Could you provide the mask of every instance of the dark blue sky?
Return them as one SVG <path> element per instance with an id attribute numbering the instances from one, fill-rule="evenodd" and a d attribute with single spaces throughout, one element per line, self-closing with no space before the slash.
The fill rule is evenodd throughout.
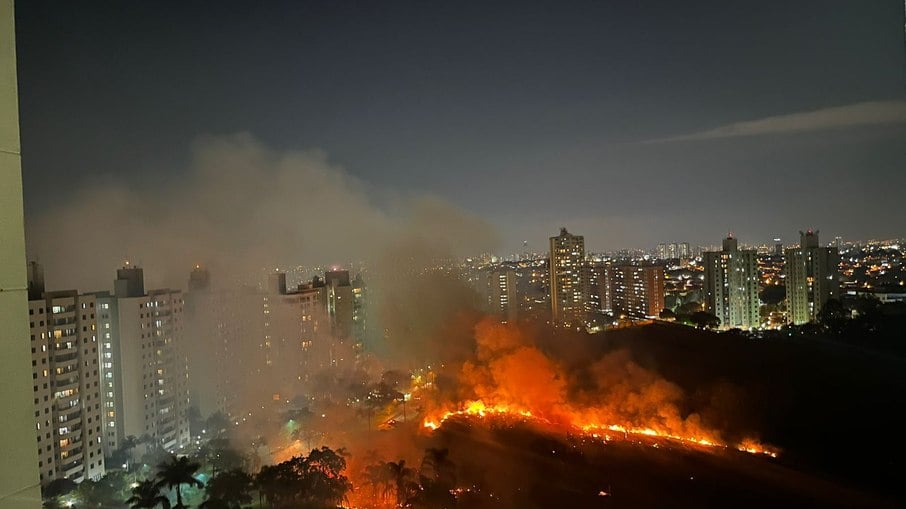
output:
<path id="1" fill-rule="evenodd" d="M 125 2 L 18 2 L 17 19 L 23 158 L 27 213 L 32 217 L 94 179 L 118 179 L 136 186 L 178 185 L 187 167 L 191 144 L 199 135 L 247 132 L 275 150 L 316 148 L 377 191 L 436 194 L 489 220 L 501 232 L 503 252 L 519 247 L 523 238 L 539 250 L 560 224 L 585 235 L 590 249 L 648 247 L 660 241 L 715 243 L 730 229 L 747 241 L 760 242 L 778 234 L 791 240 L 798 229 L 815 226 L 828 235 L 864 238 L 906 235 L 903 190 L 906 185 L 906 66 L 902 1 L 724 1 L 708 2 Z M 765 118 L 766 133 L 647 143 Z M 808 127 L 791 130 L 797 113 L 843 107 L 842 121 L 829 122 L 821 112 Z M 877 122 L 878 109 L 893 112 Z M 885 101 L 870 108 L 861 103 Z"/>

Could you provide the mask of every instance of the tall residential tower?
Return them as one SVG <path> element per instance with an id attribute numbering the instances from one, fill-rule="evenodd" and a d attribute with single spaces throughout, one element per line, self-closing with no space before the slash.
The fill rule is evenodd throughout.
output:
<path id="1" fill-rule="evenodd" d="M 585 305 L 581 282 L 581 272 L 585 257 L 584 237 L 571 234 L 565 228 L 561 228 L 560 235 L 550 238 L 550 288 L 552 312 L 552 320 L 554 324 L 567 327 L 578 327 L 584 323 L 585 311 Z"/>
<path id="2" fill-rule="evenodd" d="M 31 329 L 32 367 L 34 380 L 35 422 L 39 453 L 38 466 L 42 485 L 63 478 L 78 482 L 88 479 L 96 480 L 105 474 L 103 449 L 98 346 L 96 319 L 96 298 L 92 295 L 79 295 L 76 290 L 53 292 L 44 292 L 42 298 L 29 301 L 29 317 Z"/>
<path id="3" fill-rule="evenodd" d="M 819 247 L 817 231 L 800 232 L 800 247 L 786 250 L 786 280 L 788 320 L 795 325 L 807 323 L 815 320 L 824 304 L 830 299 L 839 297 L 839 278 L 838 273 L 839 255 L 836 247 Z"/>
<path id="4" fill-rule="evenodd" d="M 108 450 L 119 446 L 124 438 L 130 436 L 147 436 L 166 450 L 174 451 L 189 443 L 188 411 L 189 401 L 187 357 L 184 344 L 183 319 L 184 298 L 181 291 L 166 289 L 145 291 L 142 268 L 127 265 L 116 272 L 114 305 L 109 296 L 97 296 L 104 316 L 99 319 L 102 329 L 102 368 L 105 440 Z"/>
<path id="5" fill-rule="evenodd" d="M 617 265 L 610 268 L 610 288 L 612 292 L 612 304 L 614 315 L 640 319 L 649 318 L 656 318 L 664 308 L 665 297 L 664 288 L 664 267 L 660 265 Z"/>
<path id="6" fill-rule="evenodd" d="M 730 235 L 722 241 L 722 250 L 704 253 L 705 280 L 704 284 L 706 310 L 720 319 L 720 328 L 725 329 L 735 328 L 748 329 L 759 327 L 761 323 L 759 311 L 757 256 L 755 250 L 739 250 L 737 239 Z"/>

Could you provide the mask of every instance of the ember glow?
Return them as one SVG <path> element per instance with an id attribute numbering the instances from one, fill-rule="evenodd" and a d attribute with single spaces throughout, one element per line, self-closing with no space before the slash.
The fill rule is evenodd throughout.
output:
<path id="1" fill-rule="evenodd" d="M 720 432 L 708 428 L 695 413 L 683 415 L 679 410 L 683 392 L 676 386 L 632 362 L 624 354 L 609 355 L 591 364 L 581 375 L 587 386 L 577 388 L 571 376 L 553 359 L 534 346 L 526 334 L 515 327 L 484 321 L 476 327 L 477 359 L 464 364 L 459 377 L 463 402 L 447 402 L 426 413 L 422 422 L 423 428 L 434 431 L 451 418 L 476 418 L 508 423 L 527 422 L 556 432 L 579 434 L 604 441 L 649 439 L 662 440 L 709 449 L 736 449 L 743 452 L 777 457 L 777 451 L 749 438 L 736 445 L 723 440 Z"/>

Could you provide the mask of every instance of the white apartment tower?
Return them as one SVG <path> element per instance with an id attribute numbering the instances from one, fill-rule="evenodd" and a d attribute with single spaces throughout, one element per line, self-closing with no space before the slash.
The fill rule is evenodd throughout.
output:
<path id="1" fill-rule="evenodd" d="M 33 294 L 29 301 L 29 314 L 36 430 L 38 445 L 38 467 L 42 485 L 63 478 L 78 482 L 88 479 L 99 479 L 105 472 L 102 436 L 102 418 L 96 318 L 96 302 L 93 295 L 79 295 L 77 291 L 42 292 L 41 298 Z"/>
<path id="2" fill-rule="evenodd" d="M 759 327 L 761 323 L 759 310 L 757 258 L 756 250 L 739 250 L 737 239 L 730 235 L 722 241 L 722 251 L 704 252 L 705 284 L 705 298 L 707 311 L 720 318 L 720 329 L 729 329 L 733 328 L 750 329 Z"/>
<path id="3" fill-rule="evenodd" d="M 839 298 L 839 277 L 838 272 L 839 256 L 837 247 L 819 247 L 817 231 L 800 232 L 800 247 L 786 250 L 786 278 L 788 319 L 792 323 L 798 325 L 816 320 L 821 309 L 830 298 Z"/>
<path id="4" fill-rule="evenodd" d="M 183 342 L 183 296 L 181 291 L 167 289 L 144 291 L 143 272 L 141 268 L 128 266 L 118 270 L 115 284 L 116 318 L 111 315 L 102 324 L 104 334 L 107 330 L 107 324 L 111 323 L 110 349 L 106 349 L 107 338 L 102 336 L 102 370 L 104 382 L 105 428 L 108 448 L 118 447 L 123 438 L 130 436 L 140 437 L 146 436 L 166 450 L 174 451 L 189 443 L 188 411 L 189 403 L 187 358 Z"/>

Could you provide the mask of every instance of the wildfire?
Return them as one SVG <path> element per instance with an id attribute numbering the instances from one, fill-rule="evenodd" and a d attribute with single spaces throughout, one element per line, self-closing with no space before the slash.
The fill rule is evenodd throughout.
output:
<path id="1" fill-rule="evenodd" d="M 533 418 L 533 413 L 527 410 L 520 409 L 507 405 L 500 405 L 488 406 L 484 402 L 480 401 L 469 401 L 459 410 L 448 411 L 444 412 L 433 418 L 426 418 L 423 422 L 423 427 L 433 430 L 437 429 L 448 419 L 455 416 L 471 416 L 484 417 L 489 415 L 496 416 L 522 418 Z"/>
<path id="2" fill-rule="evenodd" d="M 550 429 L 610 441 L 616 438 L 639 441 L 645 438 L 653 447 L 665 440 L 710 449 L 736 449 L 747 453 L 777 456 L 776 452 L 751 439 L 735 445 L 722 440 L 719 433 L 705 425 L 700 415 L 682 411 L 684 394 L 680 387 L 634 362 L 627 351 L 609 352 L 584 364 L 567 369 L 552 355 L 536 346 L 530 333 L 516 325 L 503 325 L 489 319 L 476 325 L 476 353 L 474 358 L 464 363 L 458 374 L 460 403 L 452 403 L 426 413 L 422 422 L 424 429 L 437 430 L 446 420 L 459 416 L 510 421 L 530 421 Z"/>
<path id="3" fill-rule="evenodd" d="M 582 434 L 589 437 L 606 441 L 613 441 L 615 436 L 608 432 L 618 433 L 627 439 L 633 436 L 641 436 L 666 440 L 709 448 L 726 448 L 730 446 L 714 437 L 694 436 L 682 436 L 656 430 L 649 427 L 638 427 L 613 424 L 588 423 L 570 419 L 564 426 L 570 431 Z M 528 420 L 555 428 L 554 421 L 534 414 L 529 410 L 505 404 L 489 405 L 480 400 L 467 402 L 455 410 L 445 410 L 425 417 L 421 426 L 433 431 L 441 427 L 448 419 L 459 416 L 483 418 L 488 417 L 495 418 L 499 417 L 517 420 Z M 735 447 L 738 451 L 754 454 L 763 454 L 776 458 L 778 453 L 751 439 L 746 439 Z"/>

